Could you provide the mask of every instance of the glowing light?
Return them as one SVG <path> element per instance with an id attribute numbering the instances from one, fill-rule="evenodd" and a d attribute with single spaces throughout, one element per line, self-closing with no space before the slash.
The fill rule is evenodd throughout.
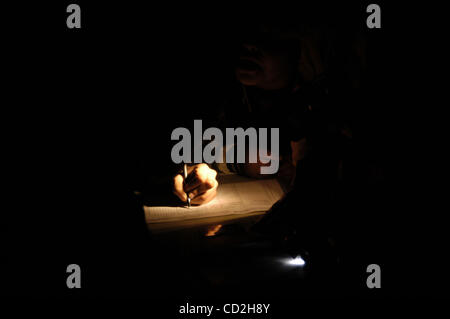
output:
<path id="1" fill-rule="evenodd" d="M 222 227 L 222 226 L 223 225 L 219 224 L 217 225 L 216 225 L 209 227 L 206 234 L 205 235 L 206 237 L 210 237 L 215 236 Z"/>
<path id="2" fill-rule="evenodd" d="M 298 256 L 295 258 L 291 258 L 286 260 L 285 262 L 287 265 L 296 266 L 300 266 L 300 267 L 305 265 L 305 261 L 300 257 L 302 256 Z"/>

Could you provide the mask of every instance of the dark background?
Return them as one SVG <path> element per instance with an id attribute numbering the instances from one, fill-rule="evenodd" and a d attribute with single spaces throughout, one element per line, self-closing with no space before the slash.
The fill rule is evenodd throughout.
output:
<path id="1" fill-rule="evenodd" d="M 3 215 L 7 217 L 5 244 L 5 293 L 9 295 L 58 296 L 75 297 L 127 291 L 131 277 L 143 278 L 141 286 L 134 290 L 138 296 L 158 293 L 147 289 L 144 266 L 151 263 L 151 255 L 141 253 L 148 240 L 143 218 L 130 193 L 136 157 L 143 152 L 159 157 L 167 153 L 169 134 L 177 125 L 180 114 L 200 112 L 215 102 L 216 97 L 225 94 L 231 78 L 229 57 L 236 49 L 236 39 L 239 35 L 238 21 L 281 19 L 297 15 L 318 23 L 334 23 L 345 39 L 346 28 L 351 30 L 365 24 L 367 3 L 344 5 L 319 4 L 313 7 L 299 4 L 282 8 L 255 6 L 247 8 L 221 3 L 208 6 L 171 4 L 167 5 L 77 1 L 82 10 L 82 29 L 66 29 L 66 2 L 54 4 L 20 4 L 8 6 L 4 28 L 7 76 L 4 86 L 4 160 L 6 205 Z M 433 32 L 420 32 L 422 24 L 410 22 L 421 16 L 407 8 L 378 2 L 382 9 L 382 30 L 363 29 L 368 42 L 368 81 L 361 91 L 362 107 L 351 107 L 350 116 L 354 122 L 354 138 L 358 155 L 365 164 L 369 162 L 382 171 L 381 183 L 365 186 L 352 202 L 355 240 L 361 246 L 352 248 L 372 257 L 382 268 L 382 293 L 376 292 L 365 296 L 414 296 L 428 294 L 443 296 L 445 289 L 445 224 L 441 219 L 444 212 L 430 196 L 440 197 L 426 177 L 437 169 L 428 163 L 434 147 L 433 140 L 426 139 L 428 106 L 434 96 L 423 93 L 428 77 L 424 62 L 429 60 Z M 86 289 L 69 292 L 65 285 L 66 265 L 76 263 L 87 270 Z M 124 210 L 135 212 L 124 216 Z"/>

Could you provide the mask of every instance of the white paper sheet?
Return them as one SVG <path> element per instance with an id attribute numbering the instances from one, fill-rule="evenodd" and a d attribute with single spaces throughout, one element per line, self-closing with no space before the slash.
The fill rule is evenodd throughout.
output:
<path id="1" fill-rule="evenodd" d="M 209 203 L 201 206 L 183 207 L 150 206 L 144 206 L 144 209 L 147 223 L 153 223 L 210 217 L 266 211 L 270 209 L 272 205 L 282 197 L 284 193 L 280 185 L 276 179 L 256 180 L 234 175 L 219 176 L 219 185 L 216 198 Z"/>

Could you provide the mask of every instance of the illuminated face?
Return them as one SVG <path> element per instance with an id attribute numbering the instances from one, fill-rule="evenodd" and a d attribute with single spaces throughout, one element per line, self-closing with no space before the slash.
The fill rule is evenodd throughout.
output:
<path id="1" fill-rule="evenodd" d="M 238 81 L 247 86 L 253 86 L 268 90 L 274 90 L 287 87 L 292 81 L 295 73 L 296 67 L 295 49 L 284 41 L 261 33 L 251 41 L 246 41 L 243 45 L 241 54 L 235 72 Z"/>

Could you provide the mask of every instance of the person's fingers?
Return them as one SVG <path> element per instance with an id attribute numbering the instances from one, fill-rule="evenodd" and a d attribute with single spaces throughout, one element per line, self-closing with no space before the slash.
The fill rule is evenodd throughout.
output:
<path id="1" fill-rule="evenodd" d="M 191 192 L 200 186 L 202 188 L 196 193 L 200 193 L 207 190 L 207 189 L 212 188 L 215 184 L 214 182 L 217 175 L 216 171 L 211 169 L 205 164 L 199 164 L 194 167 L 189 174 L 184 184 L 184 192 Z"/>
<path id="2" fill-rule="evenodd" d="M 174 177 L 174 183 L 173 192 L 180 200 L 185 201 L 187 200 L 187 194 L 191 199 L 191 203 L 195 205 L 200 205 L 211 201 L 216 195 L 216 190 L 218 186 L 218 183 L 216 179 L 217 173 L 215 170 L 209 168 L 209 166 L 205 164 L 198 164 L 188 168 L 188 177 L 185 179 L 180 173 Z"/>
<path id="3" fill-rule="evenodd" d="M 196 188 L 189 191 L 189 197 L 192 199 L 199 195 L 200 194 L 202 194 L 207 191 L 215 187 L 217 187 L 218 183 L 216 179 L 211 177 L 209 177 Z"/>
<path id="4" fill-rule="evenodd" d="M 198 173 L 201 173 L 206 171 L 210 169 L 208 165 L 204 163 L 199 163 L 201 164 L 196 164 L 191 166 L 187 166 L 187 171 L 188 177 L 186 182 L 187 182 Z"/>
<path id="5" fill-rule="evenodd" d="M 174 194 L 182 201 L 186 201 L 187 200 L 187 196 L 183 188 L 184 179 L 181 174 L 179 174 L 174 177 L 174 181 L 173 190 Z"/>
<path id="6" fill-rule="evenodd" d="M 185 192 L 188 192 L 196 188 L 201 184 L 201 180 L 199 178 L 199 173 L 198 166 L 200 165 L 195 165 L 187 168 L 188 177 L 184 180 L 184 184 L 183 187 Z"/>
<path id="7" fill-rule="evenodd" d="M 183 188 L 185 192 L 190 192 L 202 185 L 203 181 L 202 179 L 201 179 L 197 176 L 191 176 L 188 181 L 184 183 Z"/>
<path id="8" fill-rule="evenodd" d="M 205 204 L 211 201 L 216 196 L 217 190 L 217 186 L 203 193 L 198 195 L 193 199 L 191 200 L 191 204 L 197 205 L 204 204 Z"/>

